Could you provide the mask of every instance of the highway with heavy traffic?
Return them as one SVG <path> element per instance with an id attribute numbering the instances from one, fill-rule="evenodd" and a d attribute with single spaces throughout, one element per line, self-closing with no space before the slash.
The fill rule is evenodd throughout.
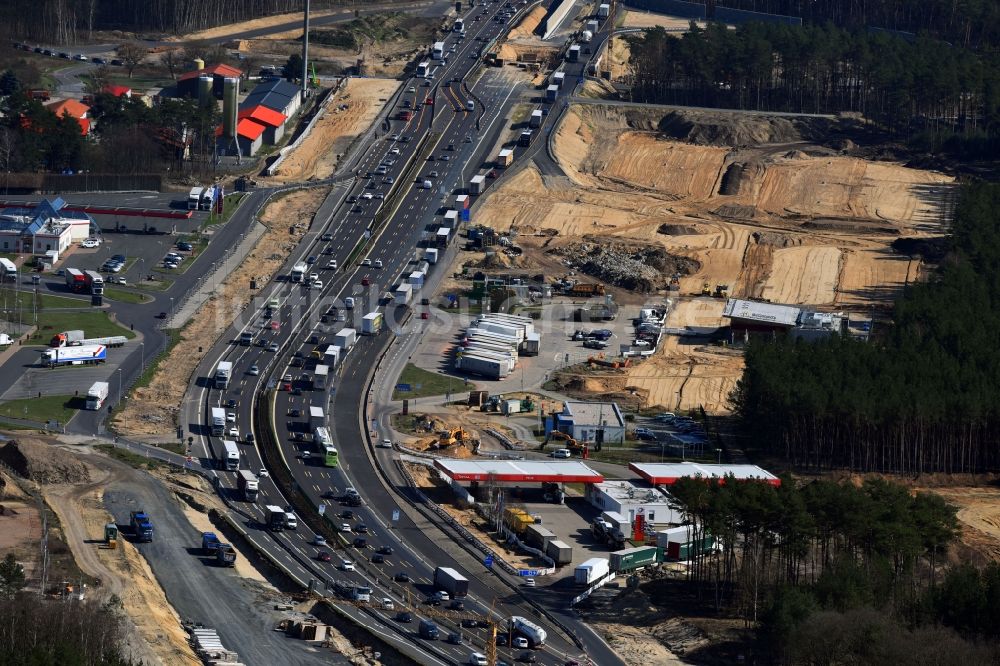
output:
<path id="1" fill-rule="evenodd" d="M 446 39 L 444 59 L 434 61 L 430 79 L 409 79 L 392 102 L 414 114 L 407 120 L 387 120 L 355 167 L 355 178 L 338 181 L 288 266 L 305 262 L 308 267 L 300 282 L 290 280 L 288 271 L 264 289 L 209 354 L 198 379 L 197 399 L 185 407 L 189 431 L 198 438 L 193 453 L 216 465 L 225 458 L 223 440 L 239 441 L 240 467 L 259 474 L 260 494 L 256 501 L 244 502 L 235 471 L 217 470 L 218 491 L 244 516 L 250 540 L 275 558 L 302 583 L 320 591 L 340 583 L 371 588 L 372 603 L 347 606 L 346 610 L 391 642 L 401 637 L 422 652 L 422 663 L 468 663 L 471 651 L 485 652 L 492 637 L 485 624 L 468 620 L 489 618 L 504 635 L 509 617 L 519 614 L 547 628 L 546 648 L 528 653 L 523 648 L 498 647 L 499 659 L 509 661 L 530 656 L 542 663 L 561 664 L 580 656 L 581 648 L 555 627 L 498 572 L 458 566 L 442 543 L 443 535 L 430 530 L 404 508 L 405 498 L 385 484 L 378 469 L 393 465 L 393 449 L 373 447 L 364 411 L 373 368 L 393 337 L 387 330 L 359 339 L 337 364 L 327 389 L 312 389 L 313 350 L 321 350 L 346 326 L 361 332 L 361 317 L 378 309 L 391 326 L 421 312 L 418 298 L 408 307 L 394 307 L 382 295 L 416 268 L 419 248 L 433 242 L 434 218 L 449 195 L 480 168 L 503 128 L 508 101 L 518 88 L 489 86 L 486 77 L 466 82 L 467 75 L 478 68 L 483 47 L 506 30 L 509 19 L 501 2 L 473 8 L 466 13 L 466 35 L 452 34 Z M 276 437 L 280 464 L 340 539 L 320 543 L 301 515 L 297 528 L 269 531 L 266 506 L 291 504 L 268 473 L 280 476 L 275 459 L 256 447 Z M 462 610 L 425 603 L 435 590 L 432 580 L 435 566 L 455 566 L 471 581 Z M 586 652 L 597 664 L 621 663 L 599 636 L 558 609 Z M 337 466 L 327 466 L 311 440 L 310 407 L 320 407 L 339 454 Z M 419 640 L 415 627 L 422 618 L 431 618 L 457 642 Z M 211 409 L 220 407 L 227 412 L 226 436 L 210 435 Z M 211 376 L 221 361 L 233 364 L 228 388 L 216 389 Z M 348 488 L 356 488 L 360 501 L 346 503 Z M 411 611 L 410 623 L 400 621 L 401 608 Z M 382 598 L 393 600 L 392 611 L 381 607 Z"/>

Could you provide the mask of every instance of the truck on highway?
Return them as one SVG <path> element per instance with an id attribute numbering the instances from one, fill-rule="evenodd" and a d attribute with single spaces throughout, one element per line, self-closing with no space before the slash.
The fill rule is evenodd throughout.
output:
<path id="1" fill-rule="evenodd" d="M 259 481 L 257 477 L 252 471 L 240 469 L 237 476 L 239 490 L 242 492 L 245 501 L 251 502 L 255 502 L 259 493 Z"/>
<path id="2" fill-rule="evenodd" d="M 510 631 L 526 638 L 532 648 L 537 648 L 543 646 L 547 636 L 546 630 L 526 618 L 519 616 L 512 616 L 510 620 Z"/>
<path id="3" fill-rule="evenodd" d="M 423 61 L 418 64 L 416 72 L 417 76 L 422 78 L 427 77 L 430 72 L 431 68 L 429 61 Z"/>
<path id="4" fill-rule="evenodd" d="M 107 361 L 107 347 L 103 345 L 85 345 L 62 348 L 47 349 L 41 353 L 40 364 L 48 368 L 71 365 L 95 365 Z"/>
<path id="5" fill-rule="evenodd" d="M 439 628 L 433 620 L 426 619 L 422 619 L 418 626 L 418 630 L 420 637 L 429 640 L 437 640 L 440 634 Z"/>
<path id="6" fill-rule="evenodd" d="M 308 265 L 304 262 L 298 262 L 293 265 L 291 272 L 291 281 L 294 282 L 299 283 L 303 282 L 308 271 Z"/>
<path id="7" fill-rule="evenodd" d="M 402 305 L 408 304 L 412 299 L 413 294 L 412 285 L 405 283 L 398 286 L 393 293 L 396 303 Z"/>
<path id="8" fill-rule="evenodd" d="M 104 279 L 98 272 L 90 270 L 84 270 L 86 289 L 91 295 L 102 295 L 104 291 Z"/>
<path id="9" fill-rule="evenodd" d="M 203 555 L 213 555 L 218 548 L 220 542 L 217 536 L 214 532 L 202 532 L 202 541 L 201 550 Z"/>
<path id="10" fill-rule="evenodd" d="M 187 205 L 189 210 L 198 210 L 204 189 L 201 187 L 192 187 L 189 193 Z"/>
<path id="11" fill-rule="evenodd" d="M 283 509 L 274 505 L 269 505 L 265 507 L 265 514 L 267 518 L 267 526 L 272 531 L 281 531 L 285 529 L 285 513 Z"/>
<path id="12" fill-rule="evenodd" d="M 398 115 L 399 119 L 403 121 L 410 121 L 413 117 L 413 112 L 410 110 L 402 110 Z"/>
<path id="13" fill-rule="evenodd" d="M 437 567 L 434 573 L 434 577 L 433 581 L 435 586 L 450 593 L 452 597 L 460 597 L 468 595 L 469 580 L 453 568 L 445 567 Z"/>
<path id="14" fill-rule="evenodd" d="M 512 149 L 506 148 L 500 150 L 496 162 L 497 166 L 505 168 L 510 166 L 513 162 L 514 155 Z"/>
<path id="15" fill-rule="evenodd" d="M 461 34 L 465 32 L 464 20 L 460 18 L 455 20 L 453 27 L 453 32 Z"/>
<path id="16" fill-rule="evenodd" d="M 325 427 L 326 423 L 325 414 L 323 409 L 321 406 L 313 405 L 309 407 L 309 428 L 314 429 L 321 427 Z"/>
<path id="17" fill-rule="evenodd" d="M 440 41 L 434 43 L 432 47 L 431 56 L 432 60 L 440 60 L 444 58 L 445 48 L 445 43 Z"/>
<path id="18" fill-rule="evenodd" d="M 371 600 L 372 589 L 368 586 L 354 586 L 352 594 L 353 601 L 364 602 L 370 602 Z"/>
<path id="19" fill-rule="evenodd" d="M 74 268 L 68 268 L 64 270 L 65 283 L 67 288 L 74 292 L 81 293 L 86 290 L 86 279 L 84 271 Z"/>
<path id="20" fill-rule="evenodd" d="M 340 348 L 343 351 L 340 353 L 345 353 L 353 347 L 357 340 L 356 330 L 352 328 L 345 328 L 335 334 L 334 341 L 334 345 Z"/>
<path id="21" fill-rule="evenodd" d="M 223 457 L 222 462 L 223 468 L 230 471 L 234 471 L 239 469 L 240 454 L 236 442 L 231 440 L 223 440 Z"/>
<path id="22" fill-rule="evenodd" d="M 86 409 L 94 411 L 100 410 L 107 398 L 109 393 L 109 382 L 96 382 L 88 389 L 86 401 Z"/>
<path id="23" fill-rule="evenodd" d="M 220 389 L 220 390 L 228 388 L 231 377 L 233 365 L 232 362 L 226 361 L 220 361 L 217 367 L 213 379 L 215 389 Z"/>
<path id="24" fill-rule="evenodd" d="M 326 390 L 328 384 L 329 370 L 329 366 L 320 364 L 315 367 L 313 375 L 313 390 Z"/>
<path id="25" fill-rule="evenodd" d="M 225 433 L 226 421 L 226 414 L 224 409 L 220 407 L 212 407 L 210 414 L 210 431 L 212 436 L 221 436 Z"/>
<path id="26" fill-rule="evenodd" d="M 142 510 L 130 512 L 130 526 L 136 539 L 141 542 L 152 542 L 154 531 L 153 525 L 147 514 Z"/>
<path id="27" fill-rule="evenodd" d="M 372 312 L 365 315 L 362 320 L 361 335 L 377 335 L 382 329 L 384 320 L 382 312 Z"/>
<path id="28" fill-rule="evenodd" d="M 219 543 L 215 553 L 216 564 L 220 566 L 234 567 L 237 558 L 235 550 L 229 543 Z"/>

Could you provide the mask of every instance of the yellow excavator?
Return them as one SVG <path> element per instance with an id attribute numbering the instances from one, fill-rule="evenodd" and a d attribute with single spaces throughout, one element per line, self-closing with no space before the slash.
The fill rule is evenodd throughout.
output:
<path id="1" fill-rule="evenodd" d="M 712 296 L 712 291 L 711 284 L 708 282 L 704 282 L 702 288 L 701 292 L 701 296 Z"/>
<path id="2" fill-rule="evenodd" d="M 478 450 L 479 440 L 470 432 L 460 427 L 455 429 L 440 431 L 437 444 L 438 448 L 444 448 L 460 444 L 475 451 Z"/>
<path id="3" fill-rule="evenodd" d="M 539 450 L 543 450 L 548 443 L 550 441 L 554 440 L 563 442 L 565 446 L 564 447 L 577 454 L 581 454 L 586 447 L 570 436 L 562 432 L 553 430 L 549 434 L 547 439 L 541 443 Z"/>

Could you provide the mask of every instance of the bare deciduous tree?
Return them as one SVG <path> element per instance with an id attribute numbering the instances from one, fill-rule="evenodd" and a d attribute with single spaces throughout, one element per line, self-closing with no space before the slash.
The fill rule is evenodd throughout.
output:
<path id="1" fill-rule="evenodd" d="M 142 63 L 148 54 L 148 50 L 135 42 L 127 42 L 118 48 L 118 54 L 128 72 L 129 78 L 132 78 L 134 70 Z"/>

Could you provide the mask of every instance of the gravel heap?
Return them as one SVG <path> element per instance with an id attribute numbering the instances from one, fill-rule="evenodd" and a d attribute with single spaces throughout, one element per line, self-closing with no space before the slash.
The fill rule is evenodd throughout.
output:
<path id="1" fill-rule="evenodd" d="M 588 239 L 582 242 L 564 246 L 552 251 L 564 257 L 566 265 L 608 284 L 640 293 L 650 293 L 666 288 L 673 274 L 689 275 L 700 269 L 700 264 L 694 260 L 669 254 L 664 248 L 656 245 L 633 244 L 602 239 L 600 241 Z"/>

